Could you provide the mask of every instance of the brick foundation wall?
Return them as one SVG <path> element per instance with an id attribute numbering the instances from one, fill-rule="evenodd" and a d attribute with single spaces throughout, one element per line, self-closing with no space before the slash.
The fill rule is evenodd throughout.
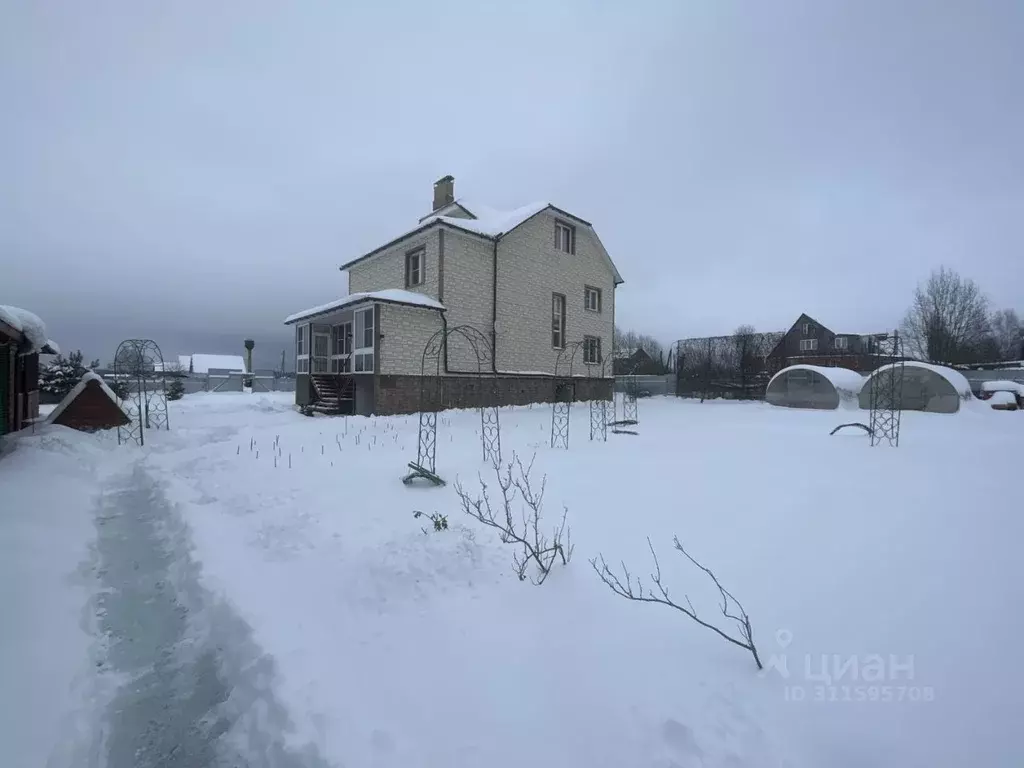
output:
<path id="1" fill-rule="evenodd" d="M 380 415 L 393 415 L 419 412 L 422 390 L 428 402 L 437 402 L 437 386 L 443 379 L 442 408 L 470 408 L 485 405 L 509 406 L 553 402 L 557 390 L 560 400 L 571 398 L 577 401 L 596 399 L 611 400 L 614 380 L 610 378 L 599 379 L 503 376 L 494 377 L 452 376 L 439 378 L 402 375 L 379 375 L 374 411 Z"/>

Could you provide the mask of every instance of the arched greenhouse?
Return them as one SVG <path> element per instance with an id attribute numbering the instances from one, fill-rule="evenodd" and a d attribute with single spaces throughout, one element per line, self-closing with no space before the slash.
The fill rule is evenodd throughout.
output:
<path id="1" fill-rule="evenodd" d="M 842 402 L 856 407 L 857 399 L 865 380 L 861 374 L 845 368 L 807 365 L 793 365 L 778 372 L 770 381 L 766 390 L 766 401 L 770 404 L 783 407 L 821 409 L 837 409 Z"/>
<path id="2" fill-rule="evenodd" d="M 938 413 L 956 413 L 960 408 L 962 403 L 973 399 L 969 381 L 959 372 L 947 367 L 914 361 L 907 361 L 903 363 L 902 384 L 902 410 L 914 410 Z M 878 367 L 869 377 L 860 393 L 859 400 L 861 408 L 870 408 L 872 381 L 878 377 L 891 376 L 894 368 L 893 364 Z M 885 381 L 880 381 L 881 386 L 885 386 Z"/>

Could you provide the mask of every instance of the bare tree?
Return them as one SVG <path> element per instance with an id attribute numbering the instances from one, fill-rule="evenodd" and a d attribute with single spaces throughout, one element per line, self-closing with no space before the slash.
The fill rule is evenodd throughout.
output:
<path id="1" fill-rule="evenodd" d="M 463 511 L 489 527 L 496 529 L 503 543 L 517 545 L 520 551 L 513 556 L 513 568 L 520 581 L 527 580 L 530 563 L 535 565 L 536 577 L 529 577 L 534 584 L 539 585 L 545 581 L 556 561 L 566 566 L 571 559 L 574 547 L 571 541 L 571 531 L 566 525 L 567 508 L 563 508 L 561 520 L 550 535 L 541 532 L 541 523 L 544 493 L 546 488 L 546 476 L 542 479 L 538 491 L 532 487 L 530 477 L 534 459 L 525 468 L 518 456 L 514 454 L 512 460 L 503 466 L 496 464 L 494 468 L 502 498 L 499 508 L 492 505 L 486 482 L 480 477 L 481 494 L 473 498 L 458 481 L 455 488 L 461 502 Z M 522 499 L 523 505 L 517 514 L 514 510 L 513 505 L 517 495 Z"/>
<path id="2" fill-rule="evenodd" d="M 1024 355 L 1024 328 L 1017 313 L 1011 309 L 1004 309 L 993 312 L 989 323 L 991 332 L 1000 361 L 1005 361 L 1022 359 Z"/>
<path id="3" fill-rule="evenodd" d="M 916 289 L 913 302 L 904 320 L 902 329 L 905 348 L 913 356 L 933 362 L 949 364 L 972 362 L 988 335 L 988 302 L 976 283 L 942 266 Z"/>
<path id="4" fill-rule="evenodd" d="M 720 582 L 713 572 L 690 555 L 676 536 L 673 547 L 684 555 L 688 561 L 707 575 L 718 589 L 721 601 L 719 607 L 723 617 L 735 622 L 738 637 L 730 634 L 711 623 L 700 618 L 689 597 L 684 593 L 685 606 L 670 598 L 669 589 L 663 583 L 659 560 L 649 538 L 648 543 L 654 562 L 654 571 L 649 575 L 655 589 L 645 588 L 640 578 L 634 578 L 625 565 L 621 562 L 622 578 L 612 572 L 602 554 L 589 562 L 602 580 L 615 594 L 630 600 L 666 605 L 684 614 L 700 625 L 714 632 L 728 642 L 750 652 L 758 669 L 764 669 L 754 642 L 750 618 L 738 600 Z"/>
<path id="5" fill-rule="evenodd" d="M 752 325 L 745 324 L 737 327 L 733 334 L 735 361 L 735 366 L 740 376 L 741 395 L 744 399 L 749 396 L 749 380 L 757 368 L 756 351 L 756 331 Z"/>
<path id="6" fill-rule="evenodd" d="M 651 335 L 639 333 L 635 331 L 622 329 L 617 327 L 615 331 L 615 346 L 618 351 L 624 354 L 630 354 L 638 349 L 642 349 L 655 361 L 662 360 L 664 349 L 661 343 Z"/>

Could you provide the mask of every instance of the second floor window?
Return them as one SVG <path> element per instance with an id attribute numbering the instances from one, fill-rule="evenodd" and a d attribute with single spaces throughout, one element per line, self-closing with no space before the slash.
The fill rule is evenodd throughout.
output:
<path id="1" fill-rule="evenodd" d="M 420 248 L 406 254 L 405 273 L 405 284 L 406 288 L 416 287 L 422 285 L 424 281 L 424 263 L 425 249 Z"/>
<path id="2" fill-rule="evenodd" d="M 590 286 L 585 287 L 584 304 L 586 310 L 597 312 L 601 312 L 601 290 Z"/>
<path id="3" fill-rule="evenodd" d="M 810 339 L 800 339 L 800 351 L 813 351 L 817 350 L 818 345 L 818 341 L 815 337 Z"/>
<path id="4" fill-rule="evenodd" d="M 565 345 L 566 305 L 564 294 L 552 294 L 552 348 L 563 349 Z"/>
<path id="5" fill-rule="evenodd" d="M 843 350 L 848 348 L 848 337 L 839 337 L 837 336 L 834 341 L 834 345 L 836 349 Z"/>
<path id="6" fill-rule="evenodd" d="M 556 220 L 555 225 L 555 231 L 554 244 L 556 249 L 563 252 L 571 254 L 575 253 L 575 227 L 564 222 Z"/>
<path id="7" fill-rule="evenodd" d="M 601 353 L 601 340 L 599 337 L 585 336 L 583 345 L 584 361 L 587 364 L 599 364 L 602 362 Z"/>

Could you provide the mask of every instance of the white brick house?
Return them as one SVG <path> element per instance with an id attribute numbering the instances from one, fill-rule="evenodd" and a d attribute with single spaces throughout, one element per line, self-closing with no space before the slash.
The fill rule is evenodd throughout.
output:
<path id="1" fill-rule="evenodd" d="M 284 322 L 296 326 L 296 400 L 300 405 L 319 404 L 326 410 L 361 413 L 397 413 L 417 410 L 425 344 L 437 333 L 468 326 L 479 343 L 475 349 L 463 338 L 451 338 L 446 355 L 428 359 L 426 374 L 446 376 L 455 391 L 459 380 L 486 374 L 495 385 L 501 404 L 551 400 L 558 380 L 574 381 L 577 398 L 611 393 L 611 367 L 616 287 L 624 281 L 590 223 L 549 203 L 536 203 L 505 212 L 454 198 L 454 179 L 448 175 L 434 184 L 433 210 L 410 229 L 376 249 L 341 266 L 349 274 L 349 296 L 293 315 Z"/>

